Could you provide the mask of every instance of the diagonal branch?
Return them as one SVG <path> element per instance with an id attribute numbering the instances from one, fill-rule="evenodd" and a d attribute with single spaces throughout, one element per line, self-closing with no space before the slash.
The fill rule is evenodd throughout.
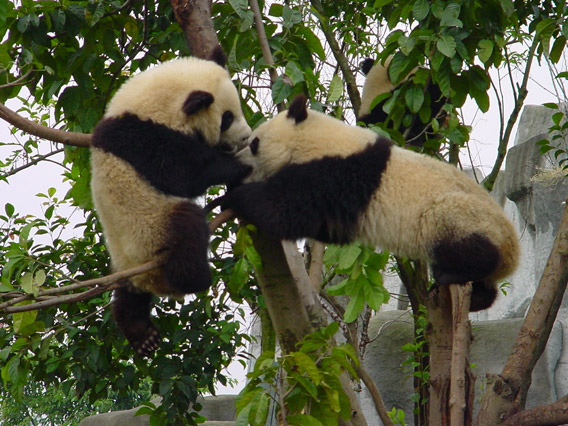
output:
<path id="1" fill-rule="evenodd" d="M 483 184 L 487 189 L 491 191 L 501 167 L 505 159 L 510 138 L 512 134 L 514 126 L 522 109 L 525 100 L 528 93 L 527 87 L 529 82 L 530 72 L 536 49 L 540 41 L 539 37 L 535 37 L 529 49 L 527 59 L 526 66 L 523 79 L 518 89 L 518 93 L 513 110 L 508 120 L 507 125 L 503 134 L 499 141 L 497 157 L 493 168 L 488 176 L 484 179 Z"/>
<path id="2" fill-rule="evenodd" d="M 25 132 L 40 138 L 67 145 L 82 147 L 90 147 L 91 135 L 82 133 L 73 132 L 69 132 L 57 129 L 54 129 L 41 125 L 23 117 L 7 107 L 2 103 L 0 103 L 0 118 L 6 121 L 15 127 Z"/>
<path id="3" fill-rule="evenodd" d="M 264 60 L 267 65 L 271 82 L 271 86 L 274 85 L 277 80 L 278 74 L 274 66 L 274 61 L 263 24 L 261 12 L 257 0 L 250 0 L 250 5 L 253 12 L 256 29 Z M 277 105 L 278 112 L 285 110 L 282 102 Z"/>
<path id="4" fill-rule="evenodd" d="M 311 4 L 318 13 L 320 25 L 328 43 L 339 66 L 342 72 L 350 99 L 355 112 L 359 111 L 361 103 L 360 95 L 357 86 L 355 77 L 344 54 L 343 54 L 333 33 L 329 28 L 326 22 L 327 18 L 321 2 L 320 0 L 311 0 Z"/>

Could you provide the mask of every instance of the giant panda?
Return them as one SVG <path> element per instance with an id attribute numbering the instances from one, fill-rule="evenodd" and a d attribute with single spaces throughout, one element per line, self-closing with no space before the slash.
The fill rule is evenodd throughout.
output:
<path id="1" fill-rule="evenodd" d="M 514 229 L 499 206 L 486 191 L 463 173 L 447 163 L 396 146 L 389 140 L 366 128 L 350 126 L 339 120 L 306 108 L 306 98 L 301 94 L 291 103 L 290 108 L 259 126 L 250 137 L 250 145 L 237 155 L 242 161 L 253 166 L 253 171 L 244 184 L 231 190 L 222 202 L 222 207 L 232 209 L 237 215 L 254 224 L 261 230 L 278 238 L 288 240 L 311 238 L 327 243 L 345 244 L 355 241 L 388 250 L 394 254 L 429 262 L 437 285 L 460 284 L 473 281 L 471 311 L 489 308 L 497 296 L 496 281 L 510 274 L 516 266 L 519 254 L 518 238 Z"/>
<path id="2" fill-rule="evenodd" d="M 365 59 L 361 65 L 361 70 L 366 76 L 362 91 L 361 104 L 357 116 L 357 121 L 369 125 L 386 122 L 389 115 L 383 108 L 390 97 L 383 98 L 373 106 L 377 97 L 389 93 L 393 93 L 399 86 L 394 86 L 388 74 L 388 67 L 392 58 L 388 57 L 384 65 L 379 61 L 375 62 L 372 58 Z M 407 111 L 411 116 L 406 119 L 411 119 L 409 127 L 401 123 L 400 127 L 391 120 L 386 127 L 401 131 L 408 145 L 421 147 L 427 139 L 436 137 L 429 123 L 423 123 L 417 113 L 413 115 Z M 436 84 L 430 81 L 427 85 L 425 92 L 425 103 L 430 106 L 432 118 L 436 117 L 442 121 L 447 115 L 443 108 L 447 100 L 442 94 L 440 87 Z M 416 68 L 409 75 L 401 84 L 414 75 Z"/>
<path id="3" fill-rule="evenodd" d="M 160 336 L 150 317 L 152 294 L 178 296 L 205 290 L 211 283 L 208 255 L 209 232 L 204 211 L 191 200 L 203 194 L 210 185 L 225 184 L 235 185 L 250 172 L 250 167 L 239 162 L 231 152 L 243 147 L 251 131 L 243 116 L 237 91 L 225 67 L 226 57 L 220 46 L 212 50 L 210 60 L 187 58 L 173 60 L 144 71 L 130 78 L 116 93 L 110 102 L 103 118 L 94 130 L 91 153 L 92 180 L 91 185 L 95 208 L 100 219 L 114 272 L 134 267 L 154 259 L 162 260 L 164 266 L 129 279 L 127 285 L 116 289 L 113 296 L 113 312 L 115 320 L 127 339 L 140 356 L 148 356 L 158 347 Z"/>

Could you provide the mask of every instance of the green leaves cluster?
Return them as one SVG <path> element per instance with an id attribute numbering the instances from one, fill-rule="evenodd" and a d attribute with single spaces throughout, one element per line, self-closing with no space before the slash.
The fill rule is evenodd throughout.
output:
<path id="1" fill-rule="evenodd" d="M 344 316 L 345 322 L 354 322 L 367 304 L 373 310 L 379 310 L 382 304 L 388 302 L 390 295 L 384 287 L 381 271 L 385 269 L 389 258 L 388 252 L 377 252 L 365 246 L 358 244 L 353 244 L 345 246 L 329 246 L 324 256 L 324 262 L 332 269 L 334 274 L 347 277 L 338 284 L 326 287 L 325 291 L 333 296 L 345 295 L 350 297 Z"/>
<path id="2" fill-rule="evenodd" d="M 267 420 L 270 406 L 276 406 L 278 414 L 288 425 L 303 426 L 336 426 L 339 418 L 350 419 L 350 405 L 339 380 L 339 375 L 345 371 L 357 378 L 354 368 L 359 363 L 354 348 L 347 344 L 335 346 L 330 341 L 340 328 L 336 322 L 326 327 L 307 335 L 299 345 L 299 350 L 279 357 L 275 360 L 274 352 L 270 351 L 264 352 L 256 361 L 254 370 L 247 375 L 249 382 L 240 394 L 237 404 L 237 426 L 264 426 Z"/>

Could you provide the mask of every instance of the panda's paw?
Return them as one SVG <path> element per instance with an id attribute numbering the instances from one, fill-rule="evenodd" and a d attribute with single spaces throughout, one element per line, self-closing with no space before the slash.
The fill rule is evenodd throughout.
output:
<path id="1" fill-rule="evenodd" d="M 158 331 L 154 325 L 148 328 L 144 334 L 139 336 L 138 335 L 136 339 L 132 339 L 131 343 L 133 347 L 136 351 L 139 356 L 143 357 L 147 357 L 153 354 L 154 351 L 157 350 L 162 340 Z"/>

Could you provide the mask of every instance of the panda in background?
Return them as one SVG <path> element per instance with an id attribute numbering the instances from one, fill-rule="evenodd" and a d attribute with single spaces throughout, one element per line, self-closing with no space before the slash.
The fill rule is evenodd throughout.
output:
<path id="1" fill-rule="evenodd" d="M 361 70 L 366 76 L 362 92 L 361 106 L 357 115 L 357 121 L 369 125 L 380 123 L 385 123 L 389 114 L 382 109 L 389 98 L 381 100 L 372 108 L 373 103 L 378 96 L 388 93 L 391 93 L 400 86 L 395 87 L 390 80 L 388 73 L 388 66 L 390 63 L 390 57 L 386 62 L 384 67 L 380 62 L 375 63 L 374 59 L 366 58 L 361 65 Z M 391 121 L 388 125 L 389 127 L 400 131 L 409 145 L 421 147 L 427 139 L 436 137 L 429 123 L 424 124 L 421 120 L 417 113 L 412 116 L 411 126 L 407 127 L 394 128 L 395 124 Z M 446 113 L 443 109 L 446 102 L 446 98 L 442 96 L 439 86 L 429 81 L 425 96 L 425 104 L 430 105 L 432 118 L 445 119 Z M 405 81 L 412 77 L 416 70 L 410 73 Z M 407 114 L 411 114 L 409 110 Z"/>
<path id="2" fill-rule="evenodd" d="M 154 259 L 162 259 L 163 267 L 130 278 L 128 284 L 114 291 L 113 312 L 117 324 L 139 355 L 146 356 L 156 349 L 160 341 L 158 330 L 150 319 L 152 294 L 178 296 L 205 290 L 212 284 L 208 260 L 209 233 L 204 211 L 191 200 L 203 194 L 209 186 L 220 184 L 237 185 L 252 169 L 239 162 L 231 152 L 243 147 L 251 131 L 243 116 L 237 91 L 225 67 L 226 56 L 218 45 L 211 53 L 210 60 L 188 58 L 172 60 L 133 76 L 119 89 L 110 102 L 104 117 L 96 127 L 93 135 L 91 155 L 92 178 L 91 185 L 95 207 L 102 225 L 114 272 L 134 267 Z"/>
<path id="3" fill-rule="evenodd" d="M 346 125 L 341 121 L 306 108 L 306 98 L 302 94 L 292 102 L 289 110 L 260 125 L 250 137 L 251 144 L 237 155 L 242 161 L 253 166 L 253 171 L 245 183 L 226 194 L 222 205 L 254 224 L 261 230 L 278 238 L 288 240 L 311 238 L 327 243 L 345 244 L 355 241 L 388 250 L 394 254 L 429 262 L 437 285 L 460 284 L 473 281 L 471 311 L 489 308 L 497 296 L 497 281 L 515 270 L 519 254 L 518 238 L 514 229 L 499 206 L 484 189 L 460 171 L 448 164 L 396 146 L 389 140 L 368 129 Z"/>

